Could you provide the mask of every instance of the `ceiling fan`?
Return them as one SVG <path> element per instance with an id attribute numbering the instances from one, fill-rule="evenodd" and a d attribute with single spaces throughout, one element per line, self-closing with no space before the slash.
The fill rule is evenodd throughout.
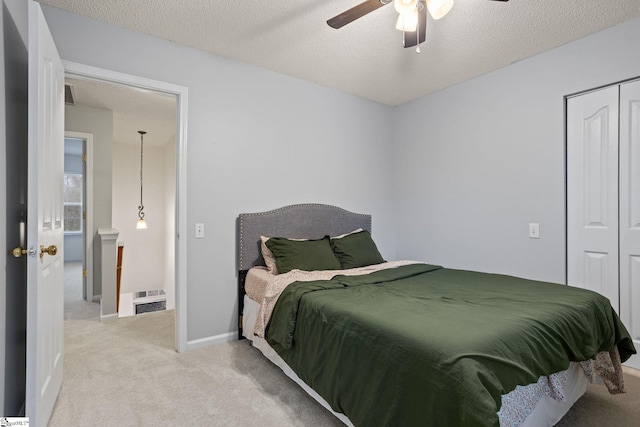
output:
<path id="1" fill-rule="evenodd" d="M 453 0 L 366 0 L 361 3 L 328 20 L 327 24 L 333 28 L 338 29 L 393 1 L 395 7 L 399 14 L 399 18 L 396 28 L 403 31 L 404 37 L 403 44 L 405 48 L 415 46 L 425 41 L 426 34 L 427 9 L 434 19 L 439 19 L 448 13 L 453 5 Z M 510 0 L 489 0 L 496 1 L 506 2 Z"/>

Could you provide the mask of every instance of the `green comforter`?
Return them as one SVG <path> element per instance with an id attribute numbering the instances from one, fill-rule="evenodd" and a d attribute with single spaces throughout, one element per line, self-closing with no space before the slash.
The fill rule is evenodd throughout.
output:
<path id="1" fill-rule="evenodd" d="M 505 276 L 447 269 L 423 264 L 417 264 L 381 271 L 362 276 L 336 276 L 331 281 L 297 282 L 287 287 L 277 302 L 266 333 L 267 340 L 302 379 L 322 396 L 336 411 L 344 413 L 357 426 L 497 426 L 501 397 L 517 386 L 533 383 L 541 376 L 567 369 L 570 361 L 584 361 L 617 345 L 623 361 L 635 352 L 630 336 L 605 297 L 587 290 Z"/>

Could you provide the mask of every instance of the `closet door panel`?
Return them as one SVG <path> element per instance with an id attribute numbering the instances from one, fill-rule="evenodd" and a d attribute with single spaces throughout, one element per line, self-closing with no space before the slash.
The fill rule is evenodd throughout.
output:
<path id="1" fill-rule="evenodd" d="M 637 345 L 640 345 L 640 81 L 620 85 L 620 237 L 620 272 L 621 318 L 629 330 Z"/>
<path id="2" fill-rule="evenodd" d="M 590 289 L 600 293 L 609 298 L 615 310 L 619 309 L 618 255 L 618 86 L 600 90 L 572 98 L 567 101 L 567 214 L 568 218 L 567 237 L 568 244 L 567 275 L 569 285 Z"/>

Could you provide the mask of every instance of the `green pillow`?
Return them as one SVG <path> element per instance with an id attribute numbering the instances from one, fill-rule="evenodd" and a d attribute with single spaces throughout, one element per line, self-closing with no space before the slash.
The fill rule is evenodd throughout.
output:
<path id="1" fill-rule="evenodd" d="M 343 237 L 331 239 L 331 245 L 336 256 L 339 259 L 342 269 L 347 269 L 360 267 L 382 263 L 384 260 L 378 250 L 368 231 L 364 230 L 356 233 L 349 234 Z"/>
<path id="2" fill-rule="evenodd" d="M 325 238 L 317 240 L 292 240 L 287 238 L 277 237 L 273 237 L 266 241 L 266 245 L 272 252 L 275 258 L 277 270 L 280 274 L 288 272 L 294 269 L 298 269 L 307 271 L 322 270 L 337 270 L 341 267 L 340 262 L 333 253 L 331 246 L 329 237 L 327 235 Z"/>

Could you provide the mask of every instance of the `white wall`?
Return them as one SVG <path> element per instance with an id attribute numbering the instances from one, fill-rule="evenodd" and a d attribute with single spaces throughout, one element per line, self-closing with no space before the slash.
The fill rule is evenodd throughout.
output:
<path id="1" fill-rule="evenodd" d="M 187 161 L 187 213 L 188 231 L 187 335 L 189 341 L 211 338 L 237 330 L 235 221 L 239 213 L 266 210 L 294 203 L 316 202 L 334 204 L 353 211 L 371 213 L 374 218 L 374 236 L 384 256 L 390 259 L 395 258 L 394 235 L 391 202 L 391 143 L 390 108 L 302 81 L 159 39 L 51 8 L 43 7 L 46 18 L 63 59 L 189 87 Z M 194 223 L 206 223 L 206 238 L 197 240 L 193 238 Z"/>
<path id="2" fill-rule="evenodd" d="M 140 199 L 140 145 L 116 143 L 113 146 L 113 227 L 120 231 L 118 241 L 124 244 L 121 274 L 121 293 L 131 293 L 137 291 L 163 289 L 166 285 L 166 257 L 168 236 L 166 222 L 167 200 L 170 206 L 174 206 L 175 186 L 167 185 L 167 174 L 165 170 L 165 147 L 157 147 L 145 144 L 143 176 L 144 187 L 143 198 L 145 217 L 148 228 L 143 230 L 136 229 Z M 173 292 L 167 297 L 167 306 L 174 306 Z M 137 134 L 133 139 L 139 139 Z M 169 237 L 174 238 L 174 232 Z M 175 174 L 171 178 L 175 180 Z"/>
<path id="3" fill-rule="evenodd" d="M 640 38 L 640 20 L 637 19 L 401 106 L 394 110 L 394 179 L 397 233 L 397 253 L 400 258 L 415 258 L 450 267 L 512 274 L 542 280 L 565 282 L 565 185 L 564 96 L 622 80 L 640 76 L 640 59 L 637 42 Z M 540 240 L 528 239 L 529 222 L 540 223 Z"/>

